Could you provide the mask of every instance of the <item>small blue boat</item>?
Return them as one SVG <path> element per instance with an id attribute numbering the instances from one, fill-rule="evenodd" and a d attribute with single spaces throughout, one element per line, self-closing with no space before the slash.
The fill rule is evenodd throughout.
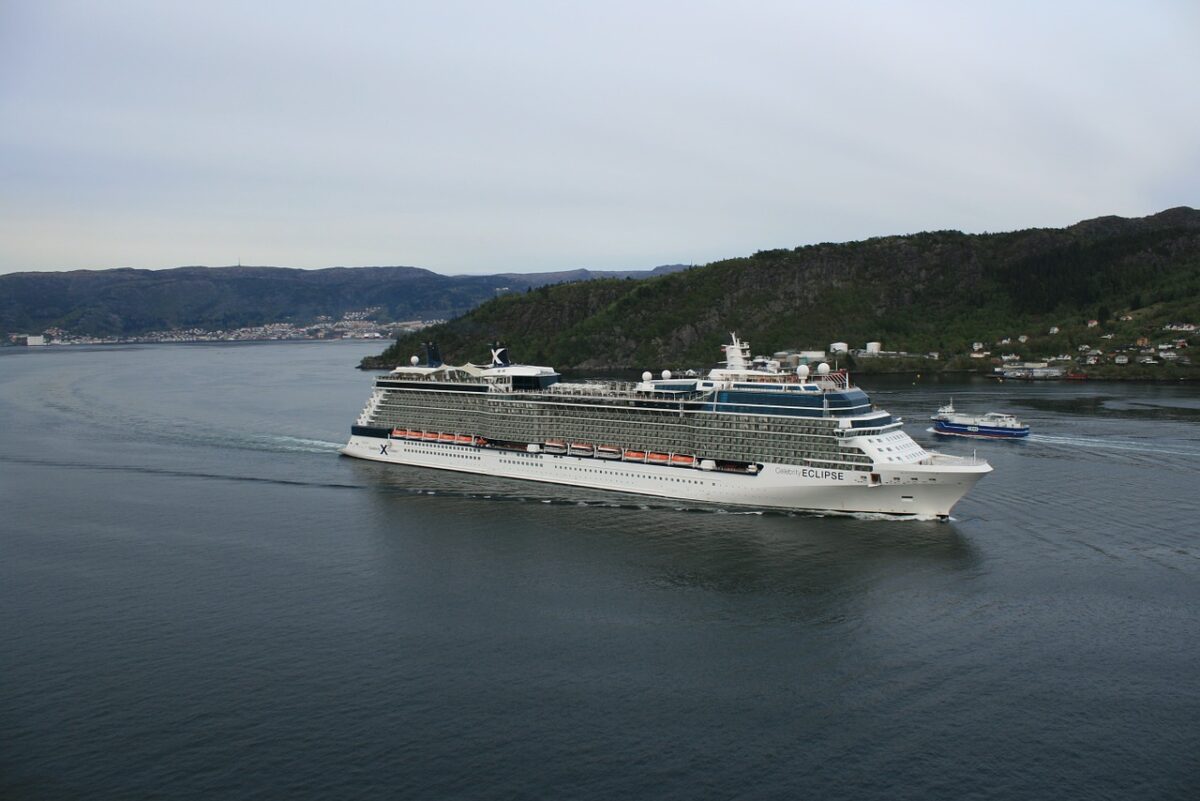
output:
<path id="1" fill-rule="evenodd" d="M 1029 437 L 1030 428 L 1011 414 L 991 412 L 981 415 L 966 414 L 955 411 L 952 399 L 949 404 L 942 406 L 932 418 L 934 424 L 932 432 L 943 435 L 1000 439 L 1020 439 Z"/>

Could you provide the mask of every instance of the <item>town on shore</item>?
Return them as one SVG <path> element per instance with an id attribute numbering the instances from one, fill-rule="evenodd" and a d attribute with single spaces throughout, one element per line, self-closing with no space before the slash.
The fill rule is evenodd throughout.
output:
<path id="1" fill-rule="evenodd" d="M 991 341 L 975 340 L 964 353 L 914 352 L 885 350 L 881 341 L 868 342 L 856 349 L 845 342 L 831 342 L 826 350 L 806 349 L 782 350 L 761 358 L 788 367 L 824 362 L 866 373 L 936 371 L 982 373 L 1005 379 L 1032 380 L 1103 378 L 1200 378 L 1200 365 L 1194 365 L 1189 349 L 1200 345 L 1200 326 L 1189 321 L 1163 325 L 1157 336 L 1120 334 L 1115 330 L 1106 330 L 1098 320 L 1091 319 L 1069 334 L 1055 325 L 1039 336 L 1020 334 Z M 304 325 L 284 322 L 227 329 L 192 328 L 151 331 L 142 334 L 100 337 L 77 334 L 57 326 L 37 334 L 9 333 L 3 345 L 45 346 L 299 340 L 375 340 L 386 341 L 445 321 L 439 320 L 379 321 L 374 318 L 375 308 L 345 313 L 338 321 L 324 316 Z M 1129 323 L 1134 318 L 1125 314 L 1114 323 Z"/>
<path id="2" fill-rule="evenodd" d="M 1105 331 L 1099 320 L 1089 319 L 1070 334 L 1058 326 L 1051 326 L 1041 337 L 1022 334 L 1002 337 L 990 343 L 981 340 L 970 343 L 970 349 L 960 353 L 885 351 L 881 341 L 866 342 L 862 348 L 851 348 L 847 342 L 831 342 L 826 350 L 784 350 L 755 358 L 782 367 L 795 368 L 802 364 L 828 363 L 835 368 L 846 367 L 860 373 L 955 372 L 982 373 L 998 379 L 1026 380 L 1143 378 L 1200 379 L 1200 364 L 1194 364 L 1189 349 L 1200 345 L 1200 325 L 1188 322 L 1163 325 L 1157 336 L 1120 334 L 1116 331 Z M 1123 315 L 1116 323 L 1133 323 L 1132 315 Z"/>
<path id="3" fill-rule="evenodd" d="M 282 322 L 228 329 L 182 328 L 150 331 L 141 334 L 98 337 L 75 333 L 59 327 L 51 327 L 38 334 L 10 333 L 3 344 L 34 346 L 215 342 L 246 341 L 321 340 L 355 339 L 370 340 L 391 340 L 400 335 L 420 330 L 444 320 L 413 320 L 397 322 L 380 322 L 373 319 L 374 308 L 344 314 L 342 318 L 335 321 L 328 317 L 318 317 L 313 323 L 297 324 Z"/>

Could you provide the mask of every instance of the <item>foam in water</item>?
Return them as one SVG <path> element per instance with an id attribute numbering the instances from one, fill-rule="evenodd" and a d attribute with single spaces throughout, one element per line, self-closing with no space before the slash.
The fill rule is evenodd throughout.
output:
<path id="1" fill-rule="evenodd" d="M 1031 434 L 1029 440 L 1050 445 L 1058 445 L 1075 448 L 1088 448 L 1118 450 L 1143 453 L 1195 457 L 1200 458 L 1200 449 L 1192 448 L 1182 448 L 1173 444 L 1169 449 L 1155 443 L 1116 439 L 1108 437 L 1066 436 L 1056 436 L 1040 434 Z"/>

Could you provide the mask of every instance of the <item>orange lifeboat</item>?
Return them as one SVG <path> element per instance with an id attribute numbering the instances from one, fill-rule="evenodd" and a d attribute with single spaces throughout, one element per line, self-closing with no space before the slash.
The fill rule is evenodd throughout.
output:
<path id="1" fill-rule="evenodd" d="M 669 464 L 670 460 L 670 456 L 665 453 L 656 453 L 652 452 L 647 455 L 647 462 L 654 464 Z"/>
<path id="2" fill-rule="evenodd" d="M 552 439 L 544 442 L 544 451 L 551 454 L 562 454 L 566 453 L 567 447 L 565 441 Z"/>
<path id="3" fill-rule="evenodd" d="M 442 443 L 448 443 L 453 444 L 455 441 L 455 435 L 451 433 L 440 433 L 438 437 L 438 441 Z"/>
<path id="4" fill-rule="evenodd" d="M 603 459 L 620 459 L 622 455 L 621 449 L 617 447 L 609 445 L 601 445 L 596 448 L 596 456 Z"/>
<path id="5" fill-rule="evenodd" d="M 690 467 L 694 466 L 695 462 L 694 456 L 682 454 L 672 454 L 670 458 L 670 463 L 674 466 Z"/>
<path id="6" fill-rule="evenodd" d="M 580 443 L 576 442 L 570 444 L 568 451 L 570 455 L 590 457 L 594 455 L 595 451 L 594 446 L 589 443 Z"/>
<path id="7" fill-rule="evenodd" d="M 473 436 L 469 435 L 459 434 L 455 436 L 455 440 L 456 444 L 469 445 L 473 443 Z"/>
<path id="8" fill-rule="evenodd" d="M 406 429 L 394 428 L 391 433 L 391 438 L 404 438 L 406 435 Z"/>
<path id="9" fill-rule="evenodd" d="M 408 429 L 406 433 L 408 439 L 418 440 L 422 438 L 422 432 L 419 430 Z"/>
<path id="10" fill-rule="evenodd" d="M 422 439 L 425 441 L 437 441 L 439 436 L 438 432 L 426 431 L 422 433 Z"/>
<path id="11" fill-rule="evenodd" d="M 634 450 L 625 450 L 623 456 L 624 460 L 642 462 L 646 460 L 646 454 L 644 451 Z"/>

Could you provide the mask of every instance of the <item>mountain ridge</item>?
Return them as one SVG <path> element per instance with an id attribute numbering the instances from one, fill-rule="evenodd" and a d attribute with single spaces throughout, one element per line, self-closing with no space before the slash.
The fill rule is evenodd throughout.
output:
<path id="1" fill-rule="evenodd" d="M 763 348 L 824 346 L 831 341 L 883 341 L 890 350 L 969 352 L 971 343 L 1074 322 L 1127 310 L 1148 319 L 1175 314 L 1200 316 L 1200 211 L 1178 206 L 1143 218 L 1099 217 L 1062 228 L 1034 228 L 1002 233 L 966 234 L 956 231 L 936 231 L 762 251 L 635 283 L 603 281 L 535 288 L 523 295 L 495 298 L 461 317 L 401 339 L 383 355 L 363 361 L 366 367 L 390 367 L 407 359 L 423 339 L 438 339 L 443 356 L 452 361 L 480 361 L 492 339 L 507 340 L 516 358 L 568 368 L 637 368 L 652 364 L 707 364 L 732 329 Z"/>
<path id="2" fill-rule="evenodd" d="M 334 267 L 316 270 L 282 267 L 237 265 L 216 267 L 186 266 L 156 270 L 128 268 L 50 272 L 23 272 L 0 275 L 0 332 L 33 334 L 54 326 L 87 335 L 126 335 L 173 328 L 225 328 L 283 322 L 308 323 L 323 315 L 337 319 L 347 312 L 373 308 L 381 321 L 423 320 L 455 317 L 502 292 L 519 291 L 561 281 L 599 280 L 613 276 L 643 278 L 687 268 L 687 265 L 668 265 L 650 270 L 595 271 L 587 269 L 538 273 L 447 276 L 422 268 L 406 266 Z"/>

